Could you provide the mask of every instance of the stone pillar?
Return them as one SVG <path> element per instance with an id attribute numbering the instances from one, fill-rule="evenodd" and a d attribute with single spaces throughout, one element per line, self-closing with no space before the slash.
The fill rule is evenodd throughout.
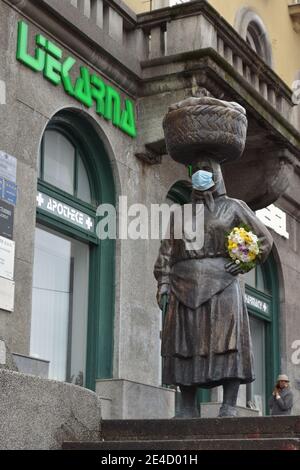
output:
<path id="1" fill-rule="evenodd" d="M 91 17 L 98 27 L 103 28 L 103 0 L 93 0 L 91 4 Z"/>
<path id="2" fill-rule="evenodd" d="M 114 10 L 109 6 L 104 8 L 104 16 L 103 20 L 104 24 L 104 28 L 108 35 L 115 40 L 120 43 L 122 43 L 123 39 L 123 19 L 121 15 L 116 11 Z"/>
<path id="3" fill-rule="evenodd" d="M 198 14 L 197 16 L 193 16 L 176 19 L 167 24 L 167 33 L 168 55 L 211 47 L 210 48 L 218 49 L 217 32 L 214 25 L 203 16 Z"/>
<path id="4" fill-rule="evenodd" d="M 164 41 L 163 32 L 161 26 L 158 26 L 151 29 L 151 34 L 150 51 L 150 59 L 160 57 L 164 55 Z"/>

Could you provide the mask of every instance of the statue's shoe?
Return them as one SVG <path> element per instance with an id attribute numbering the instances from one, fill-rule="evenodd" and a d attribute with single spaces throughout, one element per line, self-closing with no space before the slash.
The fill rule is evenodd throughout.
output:
<path id="1" fill-rule="evenodd" d="M 221 405 L 219 413 L 218 417 L 234 417 L 238 416 L 238 412 L 237 407 L 226 404 L 222 404 L 222 407 Z"/>

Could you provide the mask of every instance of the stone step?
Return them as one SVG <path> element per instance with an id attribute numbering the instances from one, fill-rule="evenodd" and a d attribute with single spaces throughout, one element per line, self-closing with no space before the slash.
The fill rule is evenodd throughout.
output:
<path id="1" fill-rule="evenodd" d="M 149 440 L 135 441 L 131 440 L 127 441 L 112 441 L 90 442 L 64 442 L 62 446 L 63 450 L 124 450 L 169 450 L 175 451 L 184 450 L 188 451 L 192 450 L 196 451 L 201 450 L 300 450 L 300 438 L 271 438 L 249 439 L 236 439 L 200 439 L 194 440 L 190 439 L 180 440 Z"/>
<path id="2" fill-rule="evenodd" d="M 102 436 L 105 441 L 128 441 L 132 440 L 139 441 L 145 440 L 150 441 L 161 441 L 168 440 L 175 441 L 183 439 L 189 439 L 193 440 L 202 439 L 247 439 L 270 438 L 276 439 L 281 438 L 300 438 L 300 416 L 276 416 L 272 417 L 254 417 L 232 418 L 173 419 L 167 420 L 103 420 L 101 423 L 101 432 Z"/>

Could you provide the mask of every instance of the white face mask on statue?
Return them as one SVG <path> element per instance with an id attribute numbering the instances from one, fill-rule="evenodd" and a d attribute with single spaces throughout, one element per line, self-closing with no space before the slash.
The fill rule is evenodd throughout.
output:
<path id="1" fill-rule="evenodd" d="M 214 183 L 213 178 L 213 173 L 203 170 L 199 170 L 193 174 L 192 177 L 192 184 L 193 188 L 197 190 L 204 191 L 209 189 L 216 184 Z"/>

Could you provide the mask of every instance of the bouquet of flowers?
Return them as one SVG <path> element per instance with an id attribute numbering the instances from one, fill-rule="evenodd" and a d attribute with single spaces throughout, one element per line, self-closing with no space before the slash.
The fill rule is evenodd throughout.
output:
<path id="1" fill-rule="evenodd" d="M 258 237 L 251 231 L 250 226 L 242 225 L 238 227 L 234 227 L 230 233 L 226 235 L 226 245 L 227 251 L 231 259 L 237 264 L 241 267 L 244 272 L 248 272 L 250 270 L 255 267 L 257 259 L 260 253 Z"/>

